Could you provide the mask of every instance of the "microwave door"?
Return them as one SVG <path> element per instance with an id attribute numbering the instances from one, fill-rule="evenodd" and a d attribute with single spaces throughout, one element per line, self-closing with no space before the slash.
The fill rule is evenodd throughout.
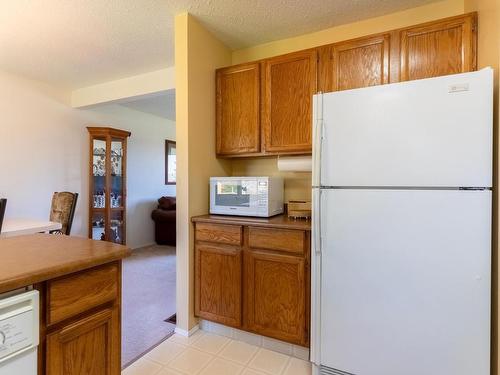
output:
<path id="1" fill-rule="evenodd" d="M 212 188 L 212 205 L 211 209 L 212 213 L 246 215 L 254 215 L 258 214 L 258 195 L 257 188 L 258 184 L 256 180 L 235 180 L 219 180 L 215 182 Z"/>

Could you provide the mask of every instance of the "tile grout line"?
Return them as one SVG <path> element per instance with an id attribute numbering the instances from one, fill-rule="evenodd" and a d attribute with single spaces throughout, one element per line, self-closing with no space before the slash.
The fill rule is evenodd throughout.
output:
<path id="1" fill-rule="evenodd" d="M 282 368 L 279 372 L 279 375 L 284 375 L 289 369 L 289 367 L 294 356 L 265 348 L 228 337 L 224 335 L 219 335 L 208 331 L 208 333 L 226 339 L 226 342 L 214 353 L 199 348 L 195 346 L 202 338 L 208 336 L 206 331 L 200 331 L 197 338 L 189 344 L 185 344 L 178 341 L 173 336 L 164 341 L 162 344 L 167 343 L 171 343 L 177 345 L 183 349 L 171 358 L 164 364 L 148 356 L 148 353 L 138 360 L 144 359 L 144 360 L 159 366 L 160 368 L 148 375 L 157 375 L 164 370 L 171 370 L 184 375 L 198 375 L 207 369 L 214 361 L 218 360 L 226 362 L 240 367 L 238 375 L 248 370 L 261 372 L 262 374 L 271 375 L 271 373 L 264 369 L 249 367 L 253 360 L 263 351 L 268 351 L 280 354 L 286 357 L 286 360 Z M 170 367 L 171 363 L 188 349 L 191 349 L 200 353 L 210 356 L 210 360 L 197 371 L 193 373 L 187 373 L 176 368 Z M 226 358 L 221 356 L 225 349 L 229 347 L 233 343 L 242 343 L 254 348 L 255 349 L 253 353 L 245 363 L 239 362 L 230 358 Z"/>
<path id="2" fill-rule="evenodd" d="M 196 372 L 191 374 L 185 372 L 167 365 L 168 369 L 175 370 L 173 371 L 179 372 L 186 375 L 196 375 L 203 371 L 208 364 L 212 362 L 215 357 L 214 355 L 210 355 L 212 358 L 207 362 L 206 366 L 204 366 Z M 189 349 L 200 352 L 200 353 L 205 354 L 210 354 L 208 353 L 200 350 L 194 347 L 188 346 L 185 350 Z M 170 361 L 169 360 L 169 365 L 172 361 L 174 360 Z"/>
<path id="3" fill-rule="evenodd" d="M 258 351 L 259 347 L 254 345 L 243 342 L 238 340 L 232 339 L 230 339 L 230 343 L 242 343 L 253 347 L 257 349 L 254 352 L 250 357 L 246 363 L 242 363 L 232 359 L 220 356 L 223 350 L 221 350 L 217 356 L 219 358 L 244 367 L 244 368 L 248 368 L 248 365 L 256 355 Z M 226 345 L 229 346 L 229 345 L 230 344 Z"/>
<path id="4" fill-rule="evenodd" d="M 162 366 L 163 367 L 167 367 L 170 362 L 171 362 L 181 354 L 188 348 L 188 346 L 180 344 L 176 342 L 171 341 L 170 343 L 172 343 L 183 347 L 183 349 L 164 364 L 148 356 L 149 353 L 146 354 L 143 358 L 149 359 L 149 360 Z"/>
<path id="5" fill-rule="evenodd" d="M 285 365 L 280 373 L 280 375 L 283 375 L 287 369 L 290 363 L 291 363 L 292 358 L 290 355 L 288 359 L 285 364 Z"/>
<path id="6" fill-rule="evenodd" d="M 213 362 L 217 359 L 221 359 L 224 360 L 224 358 L 219 357 L 219 355 L 224 349 L 227 346 L 231 343 L 232 339 L 224 336 L 218 335 L 211 333 L 213 335 L 225 338 L 227 342 L 220 348 L 218 352 L 214 353 L 210 353 L 199 349 L 201 352 L 209 354 L 214 357 L 206 364 L 206 365 L 199 370 L 196 374 L 200 373 L 205 369 Z M 197 340 L 196 339 L 195 343 L 199 341 L 201 338 Z M 207 333 L 203 334 L 206 335 L 206 334 Z"/>

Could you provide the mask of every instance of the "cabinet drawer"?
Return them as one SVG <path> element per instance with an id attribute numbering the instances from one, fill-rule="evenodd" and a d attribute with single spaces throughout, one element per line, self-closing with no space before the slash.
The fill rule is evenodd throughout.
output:
<path id="1" fill-rule="evenodd" d="M 299 254 L 303 254 L 305 249 L 305 232 L 300 230 L 294 230 L 257 227 L 249 227 L 249 247 L 254 248 L 265 249 L 289 252 Z"/>
<path id="2" fill-rule="evenodd" d="M 118 285 L 119 273 L 118 264 L 114 263 L 89 270 L 62 278 L 49 281 L 47 286 L 48 304 L 48 323 L 53 324 L 76 315 L 107 302 L 112 301 L 118 297 Z"/>
<path id="3" fill-rule="evenodd" d="M 240 246 L 242 242 L 242 227 L 237 225 L 214 224 L 208 223 L 196 223 L 196 240 L 200 241 L 204 241 L 225 244 Z"/>

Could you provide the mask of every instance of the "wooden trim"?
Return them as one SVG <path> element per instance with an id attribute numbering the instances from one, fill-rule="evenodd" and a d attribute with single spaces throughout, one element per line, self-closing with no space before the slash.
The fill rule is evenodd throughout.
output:
<path id="1" fill-rule="evenodd" d="M 109 127 L 95 126 L 88 126 L 87 129 L 92 136 L 97 137 L 105 137 L 109 135 L 113 137 L 120 138 L 126 138 L 131 136 L 131 132 L 119 129 Z"/>
<path id="2" fill-rule="evenodd" d="M 257 227 L 277 228 L 307 231 L 311 231 L 311 220 L 293 219 L 288 218 L 286 215 L 278 215 L 273 217 L 267 218 L 241 217 L 235 216 L 213 215 L 201 215 L 192 217 L 191 221 L 195 223 L 208 223 L 228 225 L 250 226 Z"/>

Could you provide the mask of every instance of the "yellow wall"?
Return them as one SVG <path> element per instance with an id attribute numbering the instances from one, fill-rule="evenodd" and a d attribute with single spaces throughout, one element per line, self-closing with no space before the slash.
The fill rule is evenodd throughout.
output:
<path id="1" fill-rule="evenodd" d="M 232 63 L 236 64 L 270 57 L 278 55 L 372 34 L 391 30 L 464 13 L 464 0 L 447 0 L 383 16 L 331 28 L 317 32 L 255 46 L 245 49 L 234 51 L 232 55 Z M 232 170 L 233 175 L 279 175 L 283 177 L 285 182 L 285 200 L 296 199 L 310 199 L 311 191 L 311 173 L 282 173 L 277 170 L 277 158 L 267 158 L 265 159 L 245 159 L 233 161 Z"/>
<path id="2" fill-rule="evenodd" d="M 216 68 L 231 64 L 231 52 L 207 31 L 189 14 L 185 13 L 175 17 L 176 112 L 177 142 L 177 287 L 177 328 L 187 332 L 197 323 L 194 316 L 193 279 L 194 264 L 193 247 L 193 228 L 190 221 L 191 216 L 207 213 L 209 199 L 208 182 L 211 175 L 230 175 L 231 167 L 229 162 L 215 159 L 215 85 L 214 72 Z"/>
<path id="3" fill-rule="evenodd" d="M 495 142 L 494 153 L 494 187 L 493 200 L 494 214 L 493 225 L 494 231 L 493 235 L 492 274 L 493 278 L 492 283 L 493 287 L 492 300 L 493 307 L 492 312 L 492 374 L 500 374 L 500 364 L 498 360 L 498 350 L 500 346 L 498 310 L 499 293 L 498 282 L 499 259 L 498 255 L 499 237 L 498 215 L 500 208 L 498 189 L 500 180 L 500 174 L 498 173 L 499 161 L 499 156 L 498 147 L 500 143 L 499 120 L 499 77 L 500 55 L 500 0 L 465 0 L 465 12 L 478 11 L 478 68 L 489 66 L 495 67 L 495 96 L 494 129 Z"/>
<path id="4" fill-rule="evenodd" d="M 277 159 L 274 157 L 270 158 L 262 158 L 249 160 L 241 159 L 233 161 L 232 166 L 232 176 L 280 176 L 284 178 L 285 188 L 285 201 L 294 200 L 311 200 L 311 173 L 280 172 L 277 168 Z"/>
<path id="5" fill-rule="evenodd" d="M 232 63 L 236 64 L 269 57 L 304 49 L 354 38 L 391 30 L 464 13 L 464 0 L 447 0 L 395 13 L 335 27 L 312 33 L 259 45 L 233 52 Z"/>

